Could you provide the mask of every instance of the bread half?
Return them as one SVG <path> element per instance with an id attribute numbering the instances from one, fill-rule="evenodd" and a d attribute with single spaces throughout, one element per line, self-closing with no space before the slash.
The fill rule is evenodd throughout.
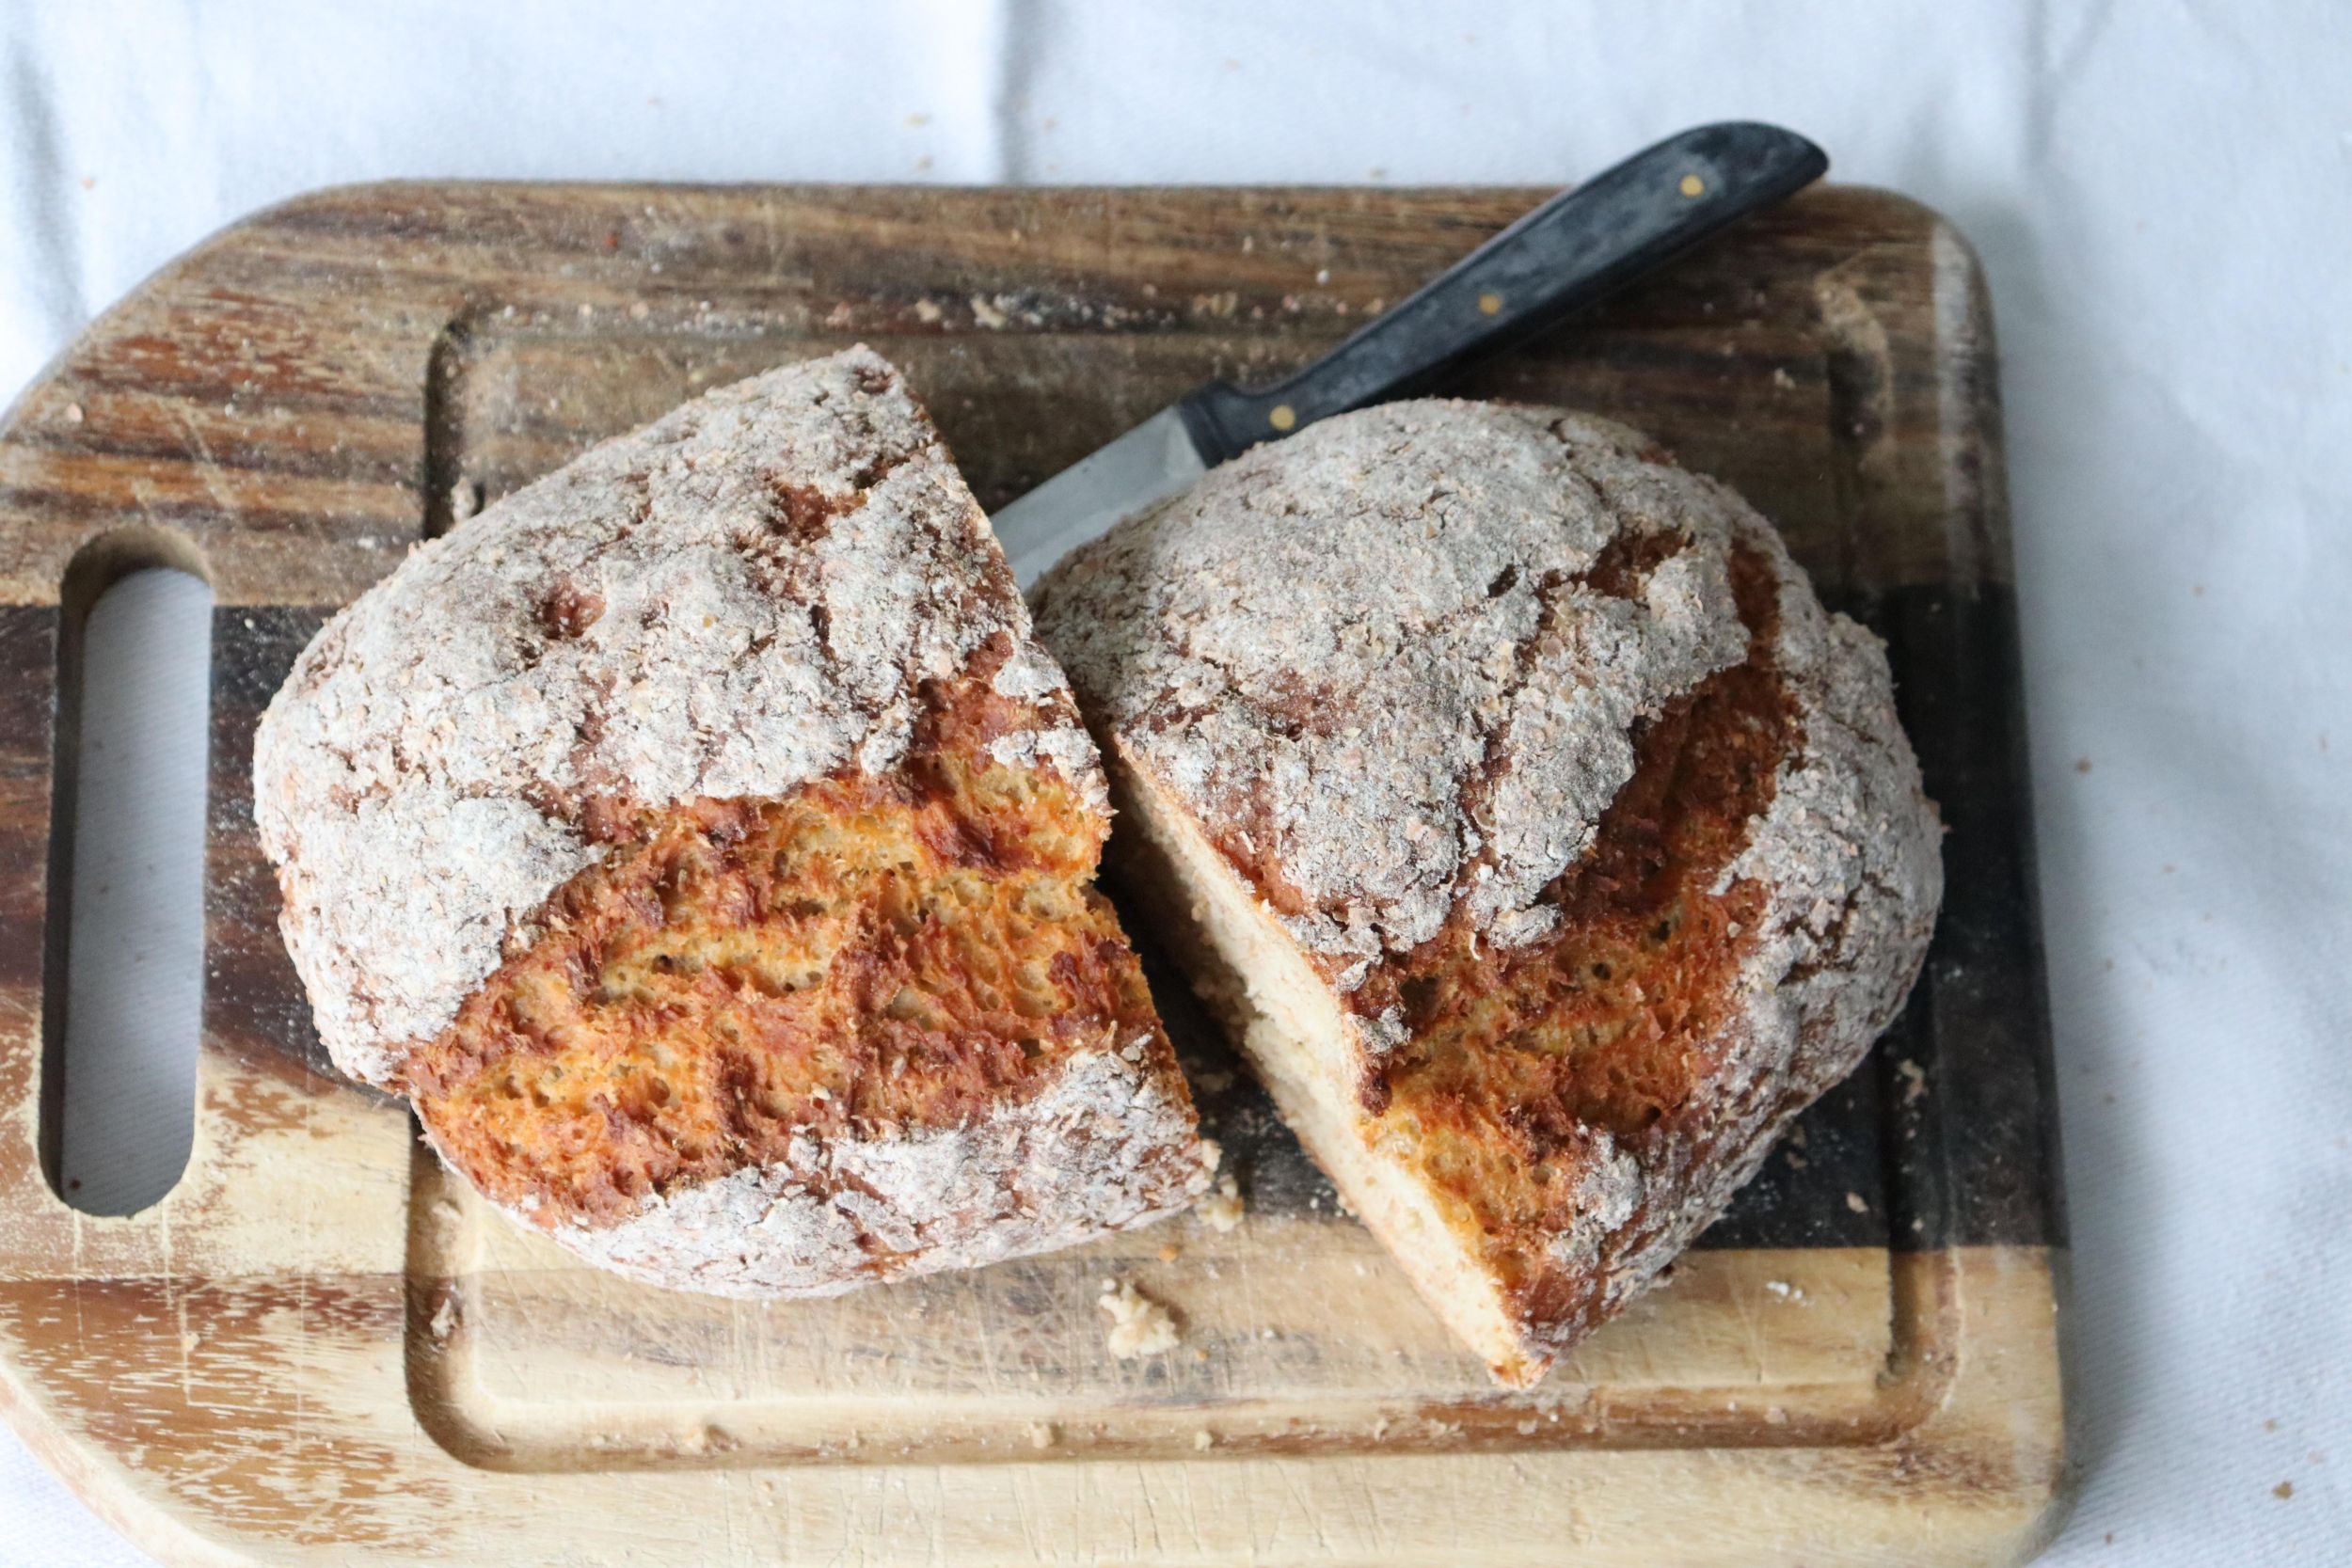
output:
<path id="1" fill-rule="evenodd" d="M 735 384 L 602 446 L 424 546 L 319 633 L 263 717 L 255 746 L 256 818 L 283 891 L 282 929 L 332 1057 L 351 1075 L 406 1093 L 439 1154 L 496 1204 L 595 1261 L 658 1284 L 741 1295 L 807 1294 L 1068 1244 L 1176 1212 L 1206 1186 L 1207 1168 L 1187 1094 L 1116 917 L 1090 885 L 1109 823 L 1099 761 L 985 523 L 929 420 L 890 365 L 863 347 Z"/>
<path id="2" fill-rule="evenodd" d="M 1223 1017 L 1291 1125 L 1446 1322 L 1504 1384 L 1525 1384 L 1648 1283 L 1724 1206 L 1790 1117 L 1851 1069 L 1899 1008 L 1921 964 L 1941 892 L 1937 822 L 1895 716 L 1884 654 L 1867 630 L 1824 611 L 1772 528 L 1725 487 L 1676 467 L 1641 436 L 1609 422 L 1551 409 L 1418 401 L 1353 413 L 1244 456 L 1068 559 L 1032 594 L 1040 634 L 1063 662 L 1105 753 L 1121 821 L 1112 863 Z"/>

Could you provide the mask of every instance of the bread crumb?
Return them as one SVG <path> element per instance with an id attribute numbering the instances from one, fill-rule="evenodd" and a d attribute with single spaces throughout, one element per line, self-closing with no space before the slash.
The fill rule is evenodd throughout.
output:
<path id="1" fill-rule="evenodd" d="M 1792 1301 L 1801 1301 L 1804 1299 L 1804 1293 L 1802 1288 L 1782 1280 L 1769 1280 L 1765 1286 L 1767 1291 L 1781 1298 Z"/>
<path id="2" fill-rule="evenodd" d="M 79 424 L 84 421 L 85 414 L 81 405 L 77 403 L 69 403 L 62 411 L 65 421 L 71 424 Z"/>
<path id="3" fill-rule="evenodd" d="M 938 323 L 943 317 L 943 309 L 936 302 L 929 298 L 921 298 L 914 303 L 914 311 L 918 320 L 927 324 Z"/>
<path id="4" fill-rule="evenodd" d="M 1221 1167 L 1223 1154 L 1221 1143 L 1217 1139 L 1204 1137 L 1199 1141 L 1206 1171 L 1214 1173 Z"/>
<path id="5" fill-rule="evenodd" d="M 1181 1257 L 1181 1249 L 1175 1243 L 1168 1243 L 1162 1245 L 1158 1252 L 1159 1259 L 1164 1262 L 1173 1262 Z"/>
<path id="6" fill-rule="evenodd" d="M 1846 1196 L 1846 1204 L 1850 1211 L 1857 1214 L 1867 1214 L 1869 1211 L 1867 1202 L 1857 1193 L 1850 1191 Z"/>
<path id="7" fill-rule="evenodd" d="M 1026 1429 L 1031 1448 L 1040 1450 L 1051 1449 L 1057 1439 L 1058 1433 L 1056 1425 L 1050 1422 L 1031 1422 Z"/>
<path id="8" fill-rule="evenodd" d="M 1914 1103 L 1927 1094 L 1927 1086 L 1924 1069 L 1914 1059 L 1902 1058 L 1896 1063 L 1898 1071 L 1904 1081 L 1902 1103 L 1906 1105 Z"/>
<path id="9" fill-rule="evenodd" d="M 1006 326 L 1008 318 L 1003 310 L 981 295 L 976 294 L 970 296 L 969 303 L 975 321 L 981 327 L 991 330 L 999 330 Z"/>
<path id="10" fill-rule="evenodd" d="M 1228 1174 L 1218 1178 L 1214 1189 L 1197 1202 L 1196 1210 L 1204 1224 L 1218 1233 L 1230 1233 L 1240 1227 L 1245 1217 L 1245 1211 L 1234 1176 Z"/>
<path id="11" fill-rule="evenodd" d="M 1120 1360 L 1165 1354 L 1178 1346 L 1181 1335 L 1168 1309 L 1138 1292 L 1130 1280 L 1108 1280 L 1097 1305 L 1112 1318 L 1105 1347 Z"/>
<path id="12" fill-rule="evenodd" d="M 1193 1434 L 1192 1445 L 1195 1449 L 1204 1451 L 1212 1448 L 1215 1441 L 1213 1434 L 1208 1430 L 1199 1430 Z"/>
<path id="13" fill-rule="evenodd" d="M 453 1331 L 457 1316 L 456 1291 L 453 1287 L 444 1293 L 428 1323 L 428 1331 L 435 1343 L 445 1342 Z"/>
<path id="14" fill-rule="evenodd" d="M 2292 1481 L 2282 1481 L 2271 1489 L 2273 1497 L 2282 1500 L 2292 1499 L 2294 1492 Z"/>
<path id="15" fill-rule="evenodd" d="M 1220 1069 L 1200 1072 L 1192 1077 L 1192 1085 L 1197 1096 L 1219 1094 L 1230 1088 L 1235 1081 L 1235 1075 L 1231 1071 Z M 1215 1140 L 1203 1139 L 1204 1146 L 1214 1144 Z"/>

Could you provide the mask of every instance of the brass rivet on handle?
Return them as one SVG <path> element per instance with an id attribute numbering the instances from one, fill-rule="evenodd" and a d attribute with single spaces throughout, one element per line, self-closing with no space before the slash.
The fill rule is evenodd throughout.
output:
<path id="1" fill-rule="evenodd" d="M 1477 302 L 1479 310 L 1484 314 L 1491 316 L 1500 312 L 1503 304 L 1502 296 L 1499 293 L 1488 292 L 1481 294 Z"/>
<path id="2" fill-rule="evenodd" d="M 1686 198 L 1695 198 L 1704 194 L 1706 188 L 1704 181 L 1695 173 L 1683 175 L 1678 186 L 1680 194 Z"/>
<path id="3" fill-rule="evenodd" d="M 1269 423 L 1275 430 L 1286 432 L 1294 428 L 1296 422 L 1295 411 L 1291 405 L 1284 404 L 1273 407 L 1268 416 Z"/>

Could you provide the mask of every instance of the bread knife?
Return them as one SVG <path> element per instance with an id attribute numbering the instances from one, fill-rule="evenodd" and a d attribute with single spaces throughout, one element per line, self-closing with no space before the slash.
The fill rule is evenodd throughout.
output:
<path id="1" fill-rule="evenodd" d="M 1321 419 L 1415 392 L 1465 363 L 1523 341 L 1648 273 L 1739 219 L 1805 186 L 1827 170 L 1828 157 L 1807 138 L 1767 123 L 1723 122 L 1683 132 L 1549 199 L 1304 369 L 1263 389 L 1211 381 L 997 512 L 992 524 L 1024 590 L 1070 550 L 1256 444 L 1290 436 Z"/>

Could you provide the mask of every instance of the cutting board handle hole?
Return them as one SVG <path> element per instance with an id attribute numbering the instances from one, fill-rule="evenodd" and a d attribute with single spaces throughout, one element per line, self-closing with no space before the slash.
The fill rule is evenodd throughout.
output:
<path id="1" fill-rule="evenodd" d="M 69 1205 L 94 1215 L 132 1214 L 162 1199 L 181 1179 L 192 1148 L 203 977 L 203 893 L 212 595 L 195 551 L 182 539 L 144 535 L 104 538 L 78 554 L 63 584 L 45 1008 L 50 1029 L 43 1073 L 41 1148 L 51 1185 Z"/>

